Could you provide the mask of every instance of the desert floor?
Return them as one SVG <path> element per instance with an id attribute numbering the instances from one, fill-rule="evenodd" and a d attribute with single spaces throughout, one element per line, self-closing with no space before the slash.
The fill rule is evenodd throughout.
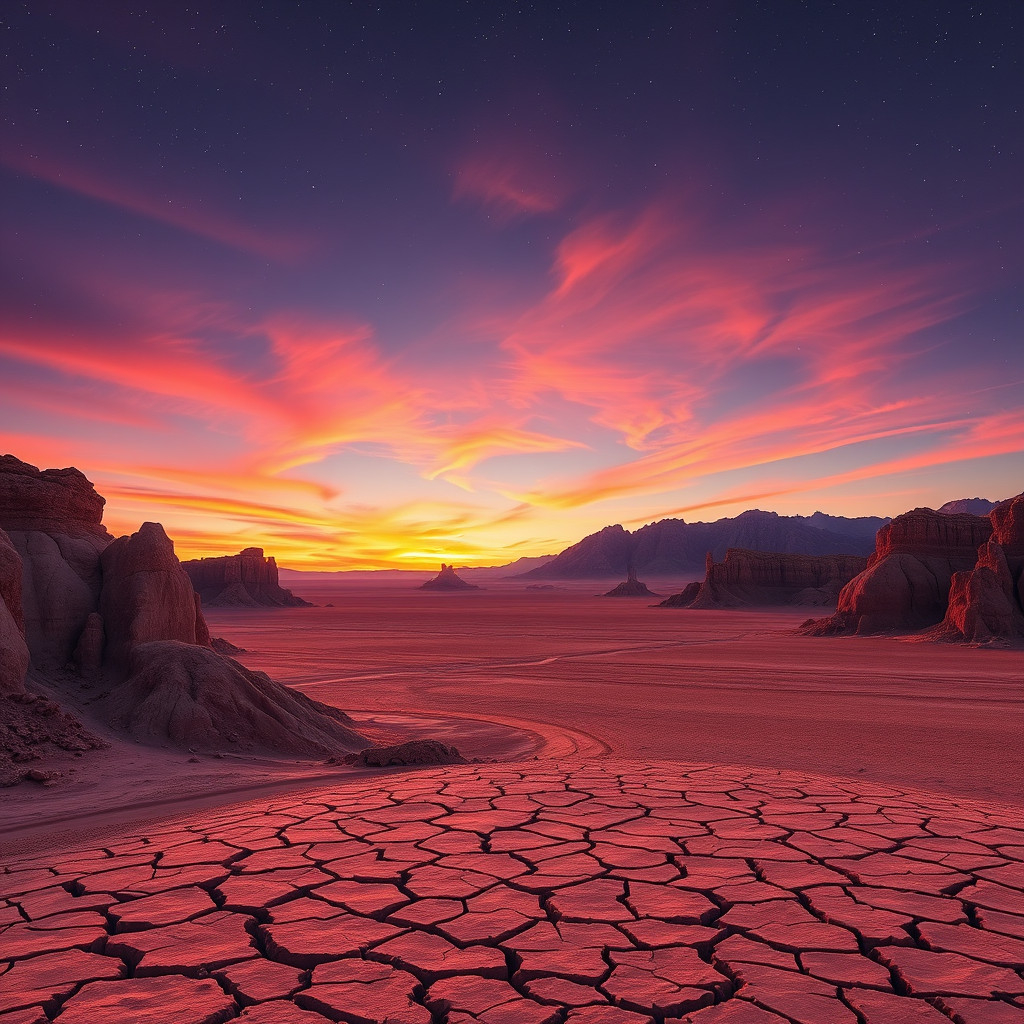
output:
<path id="1" fill-rule="evenodd" d="M 1024 651 L 929 644 L 893 638 L 804 638 L 793 632 L 809 611 L 717 612 L 652 608 L 646 600 L 597 598 L 601 585 L 573 584 L 552 592 L 499 587 L 463 594 L 430 594 L 393 586 L 307 587 L 302 595 L 326 607 L 280 611 L 209 610 L 211 630 L 248 650 L 239 660 L 313 696 L 352 712 L 401 712 L 471 717 L 519 727 L 548 737 L 551 755 L 636 757 L 775 767 L 854 777 L 980 798 L 1012 801 L 1021 798 L 1024 773 Z M 488 756 L 489 735 L 459 737 L 466 756 Z"/>
<path id="2" fill-rule="evenodd" d="M 240 660 L 347 710 L 381 740 L 426 735 L 453 742 L 478 765 L 370 772 L 299 763 L 201 757 L 118 744 L 53 790 L 20 788 L 0 806 L 0 1024 L 84 1024 L 98 1020 L 209 1024 L 235 1018 L 254 1024 L 818 1024 L 1024 1024 L 1024 729 L 1021 650 L 944 647 L 893 639 L 807 639 L 793 635 L 805 612 L 688 612 L 595 597 L 600 586 L 524 591 L 497 585 L 480 594 L 424 594 L 392 586 L 310 588 L 305 595 L 327 606 L 268 612 L 210 610 L 212 631 L 247 649 Z"/>

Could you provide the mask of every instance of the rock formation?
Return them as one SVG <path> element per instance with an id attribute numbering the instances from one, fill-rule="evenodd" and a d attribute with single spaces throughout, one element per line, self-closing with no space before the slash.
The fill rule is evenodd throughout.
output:
<path id="1" fill-rule="evenodd" d="M 866 568 L 840 591 L 836 612 L 828 618 L 809 622 L 802 629 L 811 635 L 828 635 L 848 633 L 911 632 L 933 626 L 942 621 L 947 611 L 953 574 L 972 570 L 977 560 L 979 546 L 986 545 L 993 530 L 990 519 L 965 513 L 945 514 L 928 509 L 916 509 L 895 518 L 878 532 L 875 552 L 869 559 Z"/>
<path id="2" fill-rule="evenodd" d="M 263 549 L 252 547 L 243 550 L 237 555 L 204 558 L 184 561 L 181 565 L 190 578 L 192 586 L 202 599 L 203 605 L 209 607 L 309 607 L 310 603 L 294 595 L 291 591 L 280 586 L 276 560 L 272 557 L 264 557 Z"/>
<path id="3" fill-rule="evenodd" d="M 209 633 L 190 580 L 176 556 L 173 545 L 160 524 L 144 523 L 136 533 L 113 541 L 104 551 L 101 558 L 103 580 L 100 598 L 100 614 L 105 626 L 105 659 L 117 665 L 126 665 L 134 649 L 140 645 L 160 640 L 204 646 L 210 645 Z"/>
<path id="4" fill-rule="evenodd" d="M 872 551 L 876 532 L 886 521 L 875 517 L 849 519 L 816 513 L 809 517 L 789 517 L 758 510 L 750 510 L 732 518 L 726 518 L 710 523 L 689 523 L 676 519 L 660 520 L 631 533 L 620 526 L 609 526 L 566 549 L 546 563 L 518 577 L 531 580 L 623 578 L 631 565 L 644 577 L 689 575 L 699 570 L 709 550 L 716 559 L 723 559 L 730 548 L 807 555 L 851 554 L 866 556 Z"/>
<path id="5" fill-rule="evenodd" d="M 51 747 L 75 751 L 99 744 L 74 719 L 57 712 L 51 698 L 86 687 L 101 691 L 90 698 L 89 709 L 108 723 L 142 740 L 209 749 L 258 750 L 264 753 L 319 756 L 366 746 L 345 715 L 276 683 L 214 651 L 198 597 L 161 525 L 147 522 L 135 534 L 114 540 L 101 525 L 104 500 L 77 469 L 41 470 L 6 455 L 0 465 L 0 778 L 18 779 L 10 765 Z M 26 684 L 45 690 L 49 697 L 26 692 Z"/>
<path id="6" fill-rule="evenodd" d="M 29 663 L 29 652 L 25 638 L 21 599 L 22 575 L 21 559 L 5 531 L 0 528 L 0 695 L 24 693 L 24 682 Z"/>
<path id="7" fill-rule="evenodd" d="M 105 716 L 114 726 L 143 743 L 171 742 L 177 746 L 202 750 L 287 753 L 298 756 L 322 756 L 365 746 L 366 740 L 355 731 L 353 721 L 341 711 L 315 701 L 206 647 L 175 640 L 156 640 L 132 647 L 127 677 L 115 684 L 100 703 Z"/>
<path id="8" fill-rule="evenodd" d="M 701 582 L 694 581 L 687 584 L 682 591 L 667 598 L 663 601 L 659 603 L 659 607 L 676 607 L 685 608 L 690 607 L 699 594 L 703 585 Z"/>
<path id="9" fill-rule="evenodd" d="M 957 642 L 985 642 L 995 639 L 1018 639 L 1024 636 L 1024 493 L 997 505 L 988 513 L 993 531 L 990 539 L 978 548 L 976 564 L 972 570 L 955 572 L 951 580 L 948 605 L 943 621 L 928 634 L 935 639 Z"/>
<path id="10" fill-rule="evenodd" d="M 21 601 L 25 634 L 33 666 L 42 669 L 61 669 L 69 662 L 89 615 L 97 607 L 101 579 L 99 555 L 112 539 L 101 524 L 104 499 L 96 493 L 91 483 L 77 469 L 40 470 L 9 455 L 0 457 L 0 528 L 6 531 L 21 560 L 22 586 Z"/>
<path id="11" fill-rule="evenodd" d="M 477 590 L 482 588 L 464 581 L 457 575 L 453 566 L 442 563 L 440 571 L 436 576 L 421 585 L 418 589 L 444 591 Z"/>
<path id="12" fill-rule="evenodd" d="M 866 558 L 854 555 L 805 555 L 735 549 L 728 549 L 724 562 L 716 563 L 708 552 L 704 583 L 691 584 L 682 592 L 661 603 L 664 607 L 717 608 L 736 608 L 746 606 L 806 605 L 828 606 L 835 603 L 841 588 L 866 567 Z"/>
<path id="13" fill-rule="evenodd" d="M 627 575 L 627 579 L 603 595 L 607 597 L 655 597 L 660 596 L 653 592 L 641 581 L 637 577 L 636 571 L 630 566 Z"/>
<path id="14" fill-rule="evenodd" d="M 343 761 L 348 764 L 372 767 L 384 767 L 410 765 L 453 764 L 465 764 L 466 760 L 455 747 L 436 740 L 411 740 L 396 745 L 368 747 L 360 751 L 346 756 Z"/>

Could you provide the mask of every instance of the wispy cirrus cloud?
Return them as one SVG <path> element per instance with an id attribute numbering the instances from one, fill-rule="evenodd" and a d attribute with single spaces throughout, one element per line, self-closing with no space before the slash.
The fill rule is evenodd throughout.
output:
<path id="1" fill-rule="evenodd" d="M 309 254 L 315 245 L 312 238 L 296 233 L 255 228 L 241 218 L 233 217 L 220 210 L 213 201 L 183 191 L 177 186 L 149 182 L 147 188 L 118 171 L 87 166 L 79 160 L 48 153 L 35 146 L 11 143 L 0 148 L 0 165 L 9 170 L 140 217 L 240 251 L 276 261 L 291 262 Z"/>
<path id="2" fill-rule="evenodd" d="M 455 165 L 453 193 L 455 200 L 478 202 L 501 222 L 520 217 L 553 213 L 564 205 L 574 190 L 563 159 L 531 137 L 523 137 L 514 142 L 508 139 L 492 139 L 481 142 L 464 153 Z"/>

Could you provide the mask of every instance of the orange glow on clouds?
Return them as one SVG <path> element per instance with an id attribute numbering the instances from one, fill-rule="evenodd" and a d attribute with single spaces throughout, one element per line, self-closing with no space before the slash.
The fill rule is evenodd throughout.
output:
<path id="1" fill-rule="evenodd" d="M 78 464 L 108 498 L 107 522 L 115 533 L 135 529 L 144 518 L 163 520 L 184 558 L 261 545 L 287 565 L 310 568 L 422 567 L 442 560 L 485 565 L 555 550 L 608 523 L 711 510 L 726 514 L 760 501 L 842 514 L 897 514 L 909 486 L 927 504 L 962 496 L 958 476 L 966 463 L 988 465 L 990 498 L 1021 490 L 1024 412 L 1006 375 L 980 361 L 943 359 L 956 334 L 951 324 L 971 303 L 961 267 L 893 264 L 884 251 L 835 258 L 810 243 L 782 245 L 756 223 L 734 238 L 667 199 L 640 210 L 591 214 L 549 245 L 547 290 L 500 309 L 454 309 L 448 324 L 463 360 L 455 370 L 424 344 L 399 344 L 364 316 L 247 308 L 227 295 L 155 290 L 105 278 L 102 269 L 65 268 L 68 279 L 119 327 L 69 329 L 57 320 L 14 318 L 0 324 L 0 447 L 43 466 Z M 569 191 L 532 165 L 483 157 L 463 163 L 455 192 L 507 217 L 551 211 L 565 203 Z M 36 162 L 17 168 L 73 191 L 239 248 L 295 258 L 299 250 L 221 219 L 158 210 L 134 193 Z M 870 508 L 850 495 L 860 483 L 871 483 Z"/>

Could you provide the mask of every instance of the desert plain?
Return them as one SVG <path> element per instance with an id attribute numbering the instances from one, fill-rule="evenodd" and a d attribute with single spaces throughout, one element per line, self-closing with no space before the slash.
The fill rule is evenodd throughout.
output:
<path id="1" fill-rule="evenodd" d="M 110 734 L 115 753 L 48 792 L 21 787 L 3 796 L 4 901 L 0 904 L 0 1023 L 101 1020 L 206 1024 L 239 1016 L 255 1024 L 350 1022 L 598 1024 L 687 1021 L 697 1024 L 899 1024 L 904 1021 L 1000 1024 L 1024 1020 L 1024 821 L 1019 804 L 1024 751 L 1020 647 L 944 645 L 894 637 L 809 637 L 796 634 L 805 610 L 709 611 L 652 607 L 649 600 L 603 598 L 594 580 L 537 590 L 512 581 L 465 593 L 426 593 L 394 581 L 292 585 L 314 608 L 207 610 L 210 631 L 242 649 L 240 662 L 346 712 L 379 743 L 425 736 L 456 745 L 470 764 L 376 770 L 290 760 L 227 758 L 137 747 Z"/>

